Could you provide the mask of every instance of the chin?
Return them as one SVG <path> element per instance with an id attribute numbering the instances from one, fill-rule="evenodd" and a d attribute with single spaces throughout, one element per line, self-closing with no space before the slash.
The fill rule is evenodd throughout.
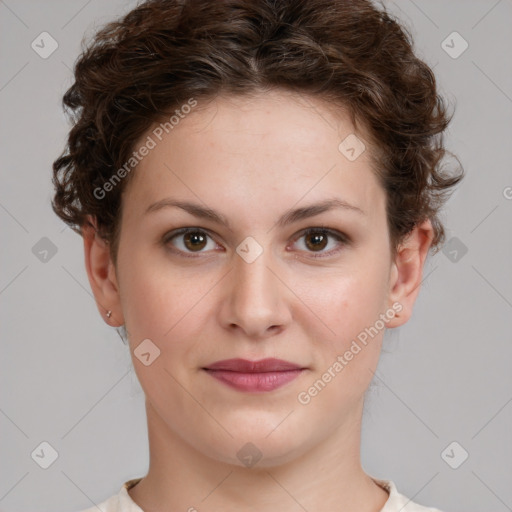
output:
<path id="1" fill-rule="evenodd" d="M 210 454 L 214 458 L 229 464 L 253 470 L 275 467 L 288 463 L 299 457 L 309 449 L 314 444 L 313 433 L 308 438 L 308 432 L 291 423 L 285 426 L 287 420 L 280 424 L 288 413 L 284 413 L 279 419 L 273 418 L 272 422 L 262 421 L 252 421 L 250 415 L 244 423 L 230 422 L 228 430 L 233 433 L 233 438 L 225 436 L 216 444 L 214 449 L 215 453 Z"/>

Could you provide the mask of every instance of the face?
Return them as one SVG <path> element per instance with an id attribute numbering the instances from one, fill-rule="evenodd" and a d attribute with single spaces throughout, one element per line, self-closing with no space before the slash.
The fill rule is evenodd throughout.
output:
<path id="1" fill-rule="evenodd" d="M 391 258 L 385 210 L 385 194 L 370 167 L 369 148 L 353 161 L 338 145 L 355 130 L 346 116 L 313 98 L 274 92 L 250 98 L 219 98 L 188 113 L 167 133 L 147 131 L 157 145 L 142 159 L 124 193 L 115 281 L 119 292 L 119 314 L 127 328 L 134 367 L 149 404 L 161 426 L 213 459 L 239 465 L 244 463 L 236 453 L 250 442 L 263 454 L 260 466 L 280 464 L 355 427 L 359 423 L 364 395 L 378 361 L 384 329 L 397 324 L 393 314 L 401 309 L 391 292 L 399 274 Z M 273 357 L 295 365 L 293 370 L 270 366 L 264 369 L 237 367 L 213 371 L 213 363 L 233 359 L 257 361 Z M 147 365 L 135 354 L 149 351 L 145 358 Z"/>

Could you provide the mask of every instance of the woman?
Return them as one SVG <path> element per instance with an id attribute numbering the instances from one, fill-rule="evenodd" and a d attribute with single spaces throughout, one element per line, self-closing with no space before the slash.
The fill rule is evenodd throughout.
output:
<path id="1" fill-rule="evenodd" d="M 441 136 L 450 121 L 431 69 L 414 55 L 410 35 L 389 15 L 366 0 L 253 0 L 201 1 L 155 0 L 146 2 L 100 31 L 75 65 L 75 81 L 63 101 L 75 116 L 65 152 L 54 164 L 54 211 L 83 237 L 87 272 L 100 314 L 110 326 L 120 327 L 130 346 L 135 371 L 145 393 L 150 455 L 148 475 L 126 482 L 118 493 L 98 506 L 104 511 L 204 510 L 410 512 L 436 511 L 408 500 L 391 481 L 370 477 L 360 466 L 360 438 L 364 398 L 377 365 L 385 330 L 407 323 L 419 292 L 425 258 L 444 242 L 444 228 L 437 215 L 462 174 L 444 175 L 439 168 L 445 152 Z"/>

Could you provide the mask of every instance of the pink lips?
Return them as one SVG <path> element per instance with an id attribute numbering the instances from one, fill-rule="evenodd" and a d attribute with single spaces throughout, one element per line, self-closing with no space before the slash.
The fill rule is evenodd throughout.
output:
<path id="1" fill-rule="evenodd" d="M 257 361 L 252 361 L 241 359 L 231 359 L 216 362 L 203 369 L 213 377 L 230 386 L 241 391 L 252 392 L 262 392 L 271 391 L 280 387 L 294 379 L 300 375 L 304 369 L 298 365 L 286 361 L 270 358 Z"/>

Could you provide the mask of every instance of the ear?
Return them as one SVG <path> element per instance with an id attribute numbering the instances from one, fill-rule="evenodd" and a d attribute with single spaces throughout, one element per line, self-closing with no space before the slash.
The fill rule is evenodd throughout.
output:
<path id="1" fill-rule="evenodd" d="M 85 265 L 89 280 L 95 299 L 100 314 L 106 323 L 116 327 L 124 324 L 124 319 L 121 306 L 120 297 L 115 268 L 110 255 L 110 247 L 108 243 L 100 237 L 97 231 L 97 225 L 95 217 L 89 215 L 86 222 L 82 227 L 82 233 L 84 244 Z M 110 317 L 106 316 L 108 311 L 112 311 Z"/>
<path id="2" fill-rule="evenodd" d="M 390 272 L 388 306 L 397 312 L 395 317 L 387 323 L 388 328 L 397 327 L 406 323 L 412 315 L 413 307 L 419 292 L 422 278 L 424 264 L 433 239 L 434 232 L 430 220 L 426 220 L 415 227 L 400 246 L 398 250 Z"/>

